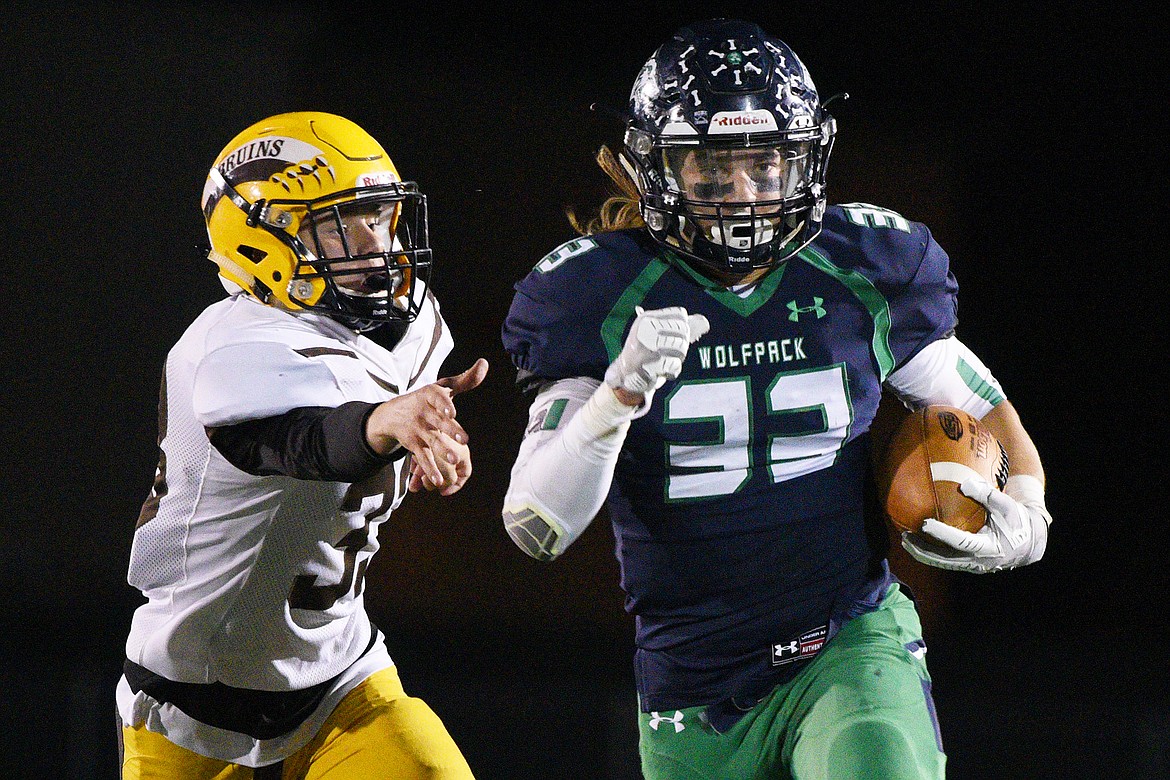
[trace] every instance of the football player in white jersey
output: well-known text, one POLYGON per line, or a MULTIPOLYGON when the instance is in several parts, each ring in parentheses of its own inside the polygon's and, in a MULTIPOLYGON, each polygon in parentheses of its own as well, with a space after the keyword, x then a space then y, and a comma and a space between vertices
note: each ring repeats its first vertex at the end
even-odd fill
POLYGON ((377 529, 408 492, 426 489, 448 496, 461 488, 472 472, 467 433, 457 420, 453 397, 482 383, 488 367, 483 358, 457 376, 437 377, 454 343, 428 282, 431 266, 425 197, 414 182, 403 181, 383 147, 357 124, 329 113, 299 112, 272 116, 245 129, 222 150, 208 175, 202 201, 214 260, 229 297, 209 306, 190 326, 167 356, 160 397, 159 470, 134 532, 128 579, 147 599, 133 615, 117 697, 123 742, 122 778, 470 778, 471 769, 440 720, 424 702, 405 694, 381 634, 363 610, 363 575, 378 546, 377 529))

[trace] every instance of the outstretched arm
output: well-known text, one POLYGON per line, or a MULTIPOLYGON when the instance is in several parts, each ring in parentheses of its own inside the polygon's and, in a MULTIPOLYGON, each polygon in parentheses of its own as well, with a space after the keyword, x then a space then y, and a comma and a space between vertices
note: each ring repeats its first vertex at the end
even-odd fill
POLYGON ((365 429, 366 441, 375 452, 385 455, 402 446, 413 455, 410 489, 416 491, 421 488, 438 491, 443 495, 454 494, 465 484, 472 473, 468 434, 456 420, 454 396, 477 387, 483 380, 488 370, 488 362, 480 357, 473 366, 457 376, 441 378, 434 383, 380 404, 368 417, 365 429))

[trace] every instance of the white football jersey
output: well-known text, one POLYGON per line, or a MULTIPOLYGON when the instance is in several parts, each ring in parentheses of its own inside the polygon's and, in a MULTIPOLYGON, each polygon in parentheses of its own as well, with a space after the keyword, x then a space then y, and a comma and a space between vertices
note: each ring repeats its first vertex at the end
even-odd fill
POLYGON ((349 671, 304 728, 264 745, 244 735, 221 734, 140 693, 136 698, 123 679, 118 696, 123 722, 164 731, 171 740, 206 755, 247 764, 284 757, 312 735, 339 698, 369 674, 392 663, 380 641, 369 652, 374 630, 363 607, 363 574, 377 547, 377 527, 403 500, 409 475, 403 457, 367 480, 354 484, 246 474, 228 462, 210 443, 205 429, 277 415, 302 406, 335 407, 350 401, 382 402, 434 381, 453 344, 434 297, 419 285, 415 293, 426 298, 421 313, 391 352, 325 316, 280 311, 241 294, 211 305, 193 322, 168 355, 160 398, 160 467, 134 536, 127 580, 148 598, 135 612, 125 650, 130 660, 173 681, 193 683, 221 682, 232 687, 266 691, 299 690, 349 671))

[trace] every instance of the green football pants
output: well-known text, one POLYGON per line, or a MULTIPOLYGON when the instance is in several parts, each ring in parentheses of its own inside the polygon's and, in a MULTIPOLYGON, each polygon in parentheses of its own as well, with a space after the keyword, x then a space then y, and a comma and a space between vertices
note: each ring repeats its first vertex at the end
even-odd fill
POLYGON ((700 718, 704 706, 638 715, 643 774, 647 780, 912 780, 944 778, 945 759, 931 695, 920 622, 912 601, 894 584, 878 610, 848 621, 810 664, 795 679, 776 688, 726 733, 718 733, 700 718))

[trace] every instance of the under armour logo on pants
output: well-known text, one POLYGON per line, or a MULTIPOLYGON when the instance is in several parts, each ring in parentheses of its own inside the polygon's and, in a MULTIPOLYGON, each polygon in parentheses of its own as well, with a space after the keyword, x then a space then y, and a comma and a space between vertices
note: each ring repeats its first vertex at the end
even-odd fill
POLYGON ((659 725, 664 722, 672 724, 676 733, 681 732, 685 727, 682 722, 684 715, 681 711, 675 711, 674 717, 666 717, 656 711, 651 713, 651 719, 648 725, 657 732, 659 725))

